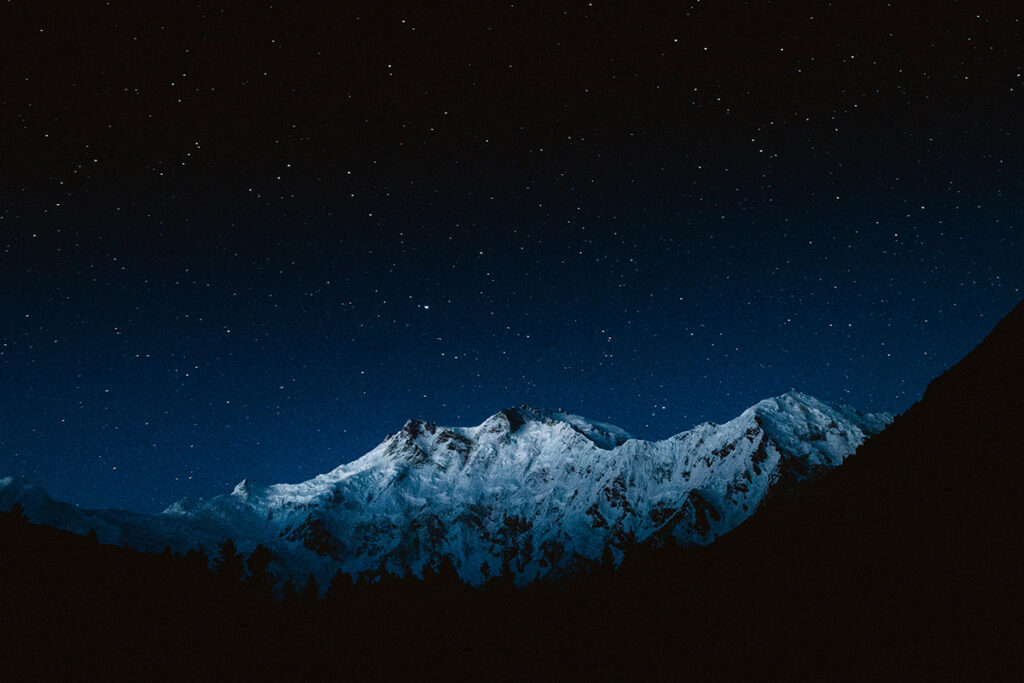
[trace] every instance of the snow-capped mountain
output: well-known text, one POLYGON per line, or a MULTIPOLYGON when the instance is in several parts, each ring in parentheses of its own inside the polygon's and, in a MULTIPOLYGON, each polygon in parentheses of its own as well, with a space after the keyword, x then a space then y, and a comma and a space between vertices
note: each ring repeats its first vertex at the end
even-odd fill
POLYGON ((261 486, 243 480, 231 493, 206 500, 180 500, 155 516, 108 510, 88 511, 55 501, 22 479, 0 479, 0 509, 20 501, 33 521, 84 533, 94 529, 101 541, 154 551, 201 546, 211 550, 229 536, 245 552, 261 542, 275 552, 279 573, 302 577, 311 572, 323 583, 339 568, 353 575, 383 567, 394 573, 419 573, 450 555, 461 577, 475 584, 503 570, 512 573, 520 584, 545 575, 556 577, 573 571, 581 559, 597 559, 608 546, 617 558, 630 542, 670 538, 683 544, 704 545, 727 533, 752 515, 769 496, 785 492, 842 463, 869 436, 880 431, 892 420, 889 414, 865 414, 794 392, 760 402, 725 424, 706 423, 662 441, 636 440, 619 428, 558 411, 547 411, 525 406, 500 411, 475 427, 454 429, 412 419, 365 456, 302 483, 261 486))

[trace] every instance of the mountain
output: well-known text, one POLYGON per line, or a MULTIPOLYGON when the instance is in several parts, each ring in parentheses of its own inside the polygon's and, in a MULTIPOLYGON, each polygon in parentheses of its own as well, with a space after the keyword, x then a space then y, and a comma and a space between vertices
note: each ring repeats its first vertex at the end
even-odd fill
POLYGON ((0 479, 0 510, 19 502, 32 520, 81 533, 95 531, 99 540, 143 550, 213 548, 229 537, 245 552, 262 543, 275 554, 274 570, 300 578, 311 572, 323 583, 339 568, 353 575, 383 568, 392 573, 421 573, 449 555, 462 579, 477 584, 503 571, 522 583, 541 577, 559 578, 573 573, 581 562, 598 559, 607 547, 616 559, 634 542, 672 540, 686 546, 704 546, 743 523, 769 498, 787 494, 843 462, 867 437, 880 431, 892 420, 888 414, 865 414, 794 392, 758 403, 724 425, 706 423, 662 441, 636 440, 619 428, 562 412, 524 406, 500 411, 474 428, 448 428, 412 419, 364 457, 302 483, 261 486, 243 479, 230 494, 203 500, 180 500, 156 516, 109 510, 83 510, 51 500, 44 492, 21 479, 0 479))
MULTIPOLYGON (((513 592, 500 582, 477 592, 435 576, 432 581, 359 583, 323 600, 274 603, 248 601, 189 559, 138 554, 0 515, 0 582, 6 589, 0 643, 5 672, 17 678, 80 678, 94 670, 107 679, 136 680, 155 671, 201 679, 247 676, 260 680, 343 671, 357 677, 406 678, 428 670, 451 679, 546 679, 570 670, 575 678, 656 678, 828 680, 1000 680, 1020 668, 1020 616, 1024 611, 1021 489, 1024 484, 1024 453, 1019 435, 1024 409, 1024 303, 1007 316, 973 352, 930 384, 922 399, 835 469, 760 506, 758 513, 714 543, 699 548, 639 543, 613 574, 602 565, 560 587, 539 582, 513 592)), ((803 445, 821 444, 799 428, 803 411, 782 397, 752 407, 769 435, 777 428, 757 410, 795 421, 785 430, 803 445)), ((0 508, 9 505, 15 492, 45 507, 48 500, 12 479, 0 491, 0 508)), ((221 503, 256 494, 257 488, 247 483, 221 503)), ((563 424, 559 414, 542 414, 539 421, 563 424)), ((605 446, 618 440, 606 429, 605 446)))

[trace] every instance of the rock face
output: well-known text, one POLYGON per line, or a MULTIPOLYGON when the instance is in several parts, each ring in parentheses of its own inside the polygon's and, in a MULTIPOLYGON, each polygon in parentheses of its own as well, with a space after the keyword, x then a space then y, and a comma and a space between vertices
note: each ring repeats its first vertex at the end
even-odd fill
POLYGON ((704 424, 659 442, 635 439, 621 429, 562 412, 522 406, 501 411, 474 428, 448 428, 412 419, 364 457, 302 483, 259 486, 244 480, 230 494, 199 501, 181 500, 154 517, 114 511, 85 511, 50 500, 43 492, 20 480, 0 479, 0 508, 20 501, 34 520, 83 533, 95 528, 100 540, 148 550, 202 546, 211 549, 228 536, 245 552, 261 542, 275 553, 277 572, 326 580, 339 568, 352 575, 380 569, 418 574, 449 556, 463 579, 476 584, 503 571, 522 583, 544 576, 555 578, 574 572, 581 560, 596 560, 608 547, 616 558, 630 542, 669 538, 683 544, 706 545, 744 522, 768 496, 781 495, 839 465, 869 436, 880 431, 892 420, 888 414, 866 414, 798 393, 790 393, 760 402, 724 425, 704 424))

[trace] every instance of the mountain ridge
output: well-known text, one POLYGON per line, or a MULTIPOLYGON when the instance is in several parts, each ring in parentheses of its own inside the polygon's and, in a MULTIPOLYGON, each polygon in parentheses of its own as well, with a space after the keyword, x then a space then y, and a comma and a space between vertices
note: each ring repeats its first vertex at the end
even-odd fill
MULTIPOLYGON (((93 530, 102 541, 145 550, 212 548, 230 536, 243 551, 262 543, 273 550, 277 572, 300 578, 309 572, 324 582, 339 568, 353 575, 371 571, 419 574, 450 556, 463 580, 478 584, 497 572, 510 572, 518 583, 572 575, 581 561, 596 560, 608 547, 618 560, 626 547, 640 540, 669 540, 686 545, 706 545, 749 518, 771 492, 785 494, 840 464, 869 436, 881 430, 892 418, 887 414, 866 414, 794 391, 759 402, 725 424, 704 423, 660 441, 637 440, 622 429, 565 412, 522 405, 501 410, 474 427, 445 427, 413 418, 364 456, 300 483, 261 485, 244 479, 229 493, 206 499, 180 499, 152 517, 112 510, 84 511, 42 497, 21 485, 29 515, 81 534, 93 530)), ((15 485, 0 486, 0 506, 19 499, 15 485)))

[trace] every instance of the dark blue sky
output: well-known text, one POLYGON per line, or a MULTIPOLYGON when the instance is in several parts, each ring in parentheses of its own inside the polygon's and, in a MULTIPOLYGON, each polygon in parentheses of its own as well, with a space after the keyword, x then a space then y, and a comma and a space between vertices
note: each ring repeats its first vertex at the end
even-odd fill
POLYGON ((0 474, 23 474, 58 498, 85 505, 157 510, 181 496, 221 494, 243 477, 264 482, 301 480, 359 456, 411 417, 466 426, 517 402, 565 409, 659 439, 706 420, 725 421, 758 400, 793 388, 868 410, 902 411, 920 396, 928 381, 966 353, 1021 299, 1024 286, 1023 54, 1020 18, 952 3, 780 3, 727 1, 638 10, 625 3, 565 3, 536 8, 481 3, 422 9, 418 5, 310 3, 302 8, 117 2, 97 11, 32 3, 7 9, 14 36, 4 50, 3 128, 10 147, 0 189, 0 474))

